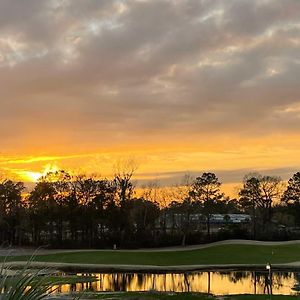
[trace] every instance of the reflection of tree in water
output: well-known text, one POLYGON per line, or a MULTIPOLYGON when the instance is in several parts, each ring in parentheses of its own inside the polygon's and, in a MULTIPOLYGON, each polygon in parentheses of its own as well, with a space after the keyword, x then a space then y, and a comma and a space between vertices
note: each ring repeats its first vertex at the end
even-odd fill
MULTIPOLYGON (((97 282, 87 282, 85 286, 85 289, 89 291, 96 291, 97 289, 97 282)), ((95 277, 96 275, 97 274, 93 274, 89 273, 90 274, 84 274, 84 276, 91 277, 95 277)))
POLYGON ((242 282, 251 282, 252 284, 254 295, 258 292, 272 293, 272 289, 277 290, 286 285, 287 280, 295 278, 297 281, 300 288, 300 273, 282 272, 272 272, 272 280, 270 281, 268 271, 220 271, 216 272, 212 271, 207 271, 205 272, 194 272, 178 274, 174 273, 160 274, 134 273, 122 273, 100 274, 81 274, 79 275, 92 276, 98 275, 99 280, 96 282, 69 284, 70 291, 78 291, 88 289, 94 291, 102 291, 107 290, 116 291, 143 290, 147 289, 151 290, 167 291, 190 292, 196 291, 200 288, 202 292, 210 292, 213 285, 214 277, 210 276, 214 274, 231 282, 238 285, 242 282))
POLYGON ((270 285, 269 276, 268 272, 264 271, 254 271, 252 275, 252 277, 251 281, 253 282, 254 286, 254 294, 256 294, 257 288, 257 286, 262 287, 265 294, 270 294, 271 290, 270 285))
POLYGON ((167 278, 168 274, 162 274, 163 280, 163 291, 166 291, 167 289, 167 278))
MULTIPOLYGON (((130 286, 135 274, 121 273, 111 273, 108 279, 107 277, 106 280, 108 280, 108 285, 109 285, 111 290, 114 291, 127 291, 127 288, 130 286)), ((104 274, 103 274, 104 276, 106 275, 104 274)))
POLYGON ((168 289, 170 291, 184 292, 185 291, 189 289, 190 283, 189 275, 188 273, 178 274, 174 273, 170 273, 169 275, 168 273, 168 280, 171 280, 171 284, 168 289))
POLYGON ((129 286, 131 286, 132 282, 133 281, 136 274, 130 273, 128 274, 122 274, 122 291, 126 291, 129 286))
MULTIPOLYGON (((185 287, 185 285, 184 280, 179 280, 178 282, 178 274, 171 273, 173 274, 171 274, 172 282, 172 286, 171 290, 173 291, 178 290, 176 291, 180 292, 184 291, 185 287)), ((183 275, 180 275, 180 279, 181 277, 183 275)))
POLYGON ((71 285, 70 283, 70 291, 72 292, 76 292, 77 290, 76 283, 72 283, 71 285))
POLYGON ((189 278, 189 274, 185 273, 184 274, 184 280, 185 290, 188 292, 190 292, 190 285, 189 278))
POLYGON ((172 291, 176 285, 174 277, 174 276, 173 272, 171 275, 172 285, 172 291))
POLYGON ((218 272, 218 274, 222 277, 227 277, 230 282, 236 283, 245 279, 247 279, 251 276, 251 272, 247 271, 233 271, 229 272, 218 272))
POLYGON ((277 273, 277 272, 272 274, 272 286, 275 288, 279 288, 284 286, 285 285, 284 282, 288 279, 289 279, 293 278, 293 273, 289 272, 285 272, 277 273))
POLYGON ((298 285, 299 283, 300 285, 300 273, 298 272, 294 272, 294 278, 298 285))
MULTIPOLYGON (((161 282, 161 285, 159 286, 160 290, 166 292, 168 290, 167 285, 169 281, 168 277, 172 276, 172 274, 165 274, 167 273, 164 274, 154 275, 153 281, 156 282, 157 280, 158 275, 160 279, 159 281, 161 282)), ((172 286, 171 290, 175 289, 174 288, 174 286, 172 286)))
POLYGON ((293 278, 293 273, 289 272, 272 272, 271 274, 271 278, 269 278, 269 273, 266 271, 257 271, 252 273, 252 282, 254 283, 255 289, 256 291, 256 286, 260 286, 263 287, 263 291, 267 294, 271 294, 273 289, 279 289, 284 286, 285 286, 284 281, 288 279, 293 278))
POLYGON ((112 282, 114 283, 114 287, 115 287, 120 291, 126 291, 127 286, 126 284, 126 280, 127 274, 117 274, 117 276, 113 279, 116 279, 112 282))
POLYGON ((300 273, 298 272, 294 272, 293 275, 294 273, 294 278, 295 282, 294 286, 291 288, 296 292, 298 293, 296 294, 300 294, 300 273))
POLYGON ((139 289, 142 288, 145 280, 145 274, 138 273, 137 276, 137 285, 139 289))

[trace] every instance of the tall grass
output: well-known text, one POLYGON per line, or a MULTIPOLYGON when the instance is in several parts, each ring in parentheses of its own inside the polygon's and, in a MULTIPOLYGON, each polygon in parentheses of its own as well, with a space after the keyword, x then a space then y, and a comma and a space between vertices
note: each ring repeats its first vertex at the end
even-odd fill
POLYGON ((38 272, 30 273, 25 270, 21 270, 16 272, 16 274, 12 276, 8 276, 5 271, 1 275, 0 283, 1 299, 6 300, 17 300, 21 299, 26 300, 34 300, 43 299, 47 297, 49 293, 53 292, 52 288, 51 283, 47 281, 47 276, 39 276, 38 272))
POLYGON ((38 300, 43 299, 47 297, 55 291, 49 277, 44 274, 44 270, 34 270, 30 269, 30 261, 20 270, 14 270, 9 267, 4 261, 0 271, 0 300, 38 300))

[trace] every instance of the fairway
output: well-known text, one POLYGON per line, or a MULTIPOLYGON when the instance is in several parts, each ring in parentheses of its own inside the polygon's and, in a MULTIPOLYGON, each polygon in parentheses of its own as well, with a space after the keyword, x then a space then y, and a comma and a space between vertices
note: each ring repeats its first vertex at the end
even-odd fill
MULTIPOLYGON (((236 245, 225 245, 215 246, 203 249, 187 251, 174 251, 152 252, 140 251, 142 252, 132 251, 101 251, 67 252, 43 255, 36 255, 32 260, 40 262, 48 262, 86 264, 127 265, 144 265, 167 266, 200 265, 246 264, 264 264, 268 262, 272 264, 279 264, 300 261, 300 244, 281 245, 271 246, 245 245, 236 245)), ((9 261, 22 261, 27 260, 30 256, 10 256, 9 261)))

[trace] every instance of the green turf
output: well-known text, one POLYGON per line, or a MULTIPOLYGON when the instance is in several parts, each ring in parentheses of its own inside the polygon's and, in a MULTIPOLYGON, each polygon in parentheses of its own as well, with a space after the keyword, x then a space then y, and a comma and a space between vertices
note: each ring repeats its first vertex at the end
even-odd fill
MULTIPOLYGON (((268 262, 273 263, 284 263, 300 261, 300 244, 293 245, 271 246, 241 245, 228 245, 216 246, 199 250, 187 251, 157 252, 136 252, 100 251, 78 252, 73 252, 45 255, 37 255, 34 259, 35 261, 48 262, 78 263, 95 264, 112 264, 145 265, 155 265, 159 266, 180 265, 211 264, 264 264, 268 262)), ((16 256, 9 259, 14 261, 19 260, 28 260, 27 256, 16 256)))
POLYGON ((295 300, 300 299, 300 296, 294 296, 272 295, 273 296, 265 295, 245 295, 223 296, 221 297, 203 294, 197 293, 169 293, 131 292, 122 292, 120 293, 100 293, 90 294, 88 293, 84 295, 85 298, 94 299, 127 300, 187 300, 246 300, 273 300, 271 299, 280 300, 290 300, 288 299, 295 300))
POLYGON ((296 300, 300 299, 300 297, 299 296, 295 296, 277 295, 271 295, 273 296, 265 295, 238 295, 234 296, 227 296, 223 299, 230 300, 274 300, 287 300, 292 299, 296 300))
POLYGON ((120 300, 118 299, 127 300, 158 300, 156 299, 165 300, 210 300, 215 300, 215 297, 210 296, 208 295, 197 293, 159 293, 153 292, 155 293, 147 292, 120 292, 115 293, 97 293, 89 295, 88 293, 84 295, 85 298, 90 299, 101 299, 120 300))

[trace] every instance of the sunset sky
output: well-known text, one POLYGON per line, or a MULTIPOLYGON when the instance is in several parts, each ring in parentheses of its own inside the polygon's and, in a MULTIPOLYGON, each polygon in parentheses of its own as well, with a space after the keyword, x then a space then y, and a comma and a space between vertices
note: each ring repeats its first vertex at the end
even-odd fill
POLYGON ((137 178, 146 180, 161 179, 162 184, 176 182, 187 172, 197 175, 204 171, 214 171, 227 185, 233 185, 242 180, 244 174, 254 170, 287 178, 300 168, 300 0, 221 0, 115 0, 25 0, 0 0, 0 173, 27 181, 34 181, 46 170, 65 169, 77 172, 98 173, 110 177, 115 162, 122 158, 134 158, 138 164, 137 178))

